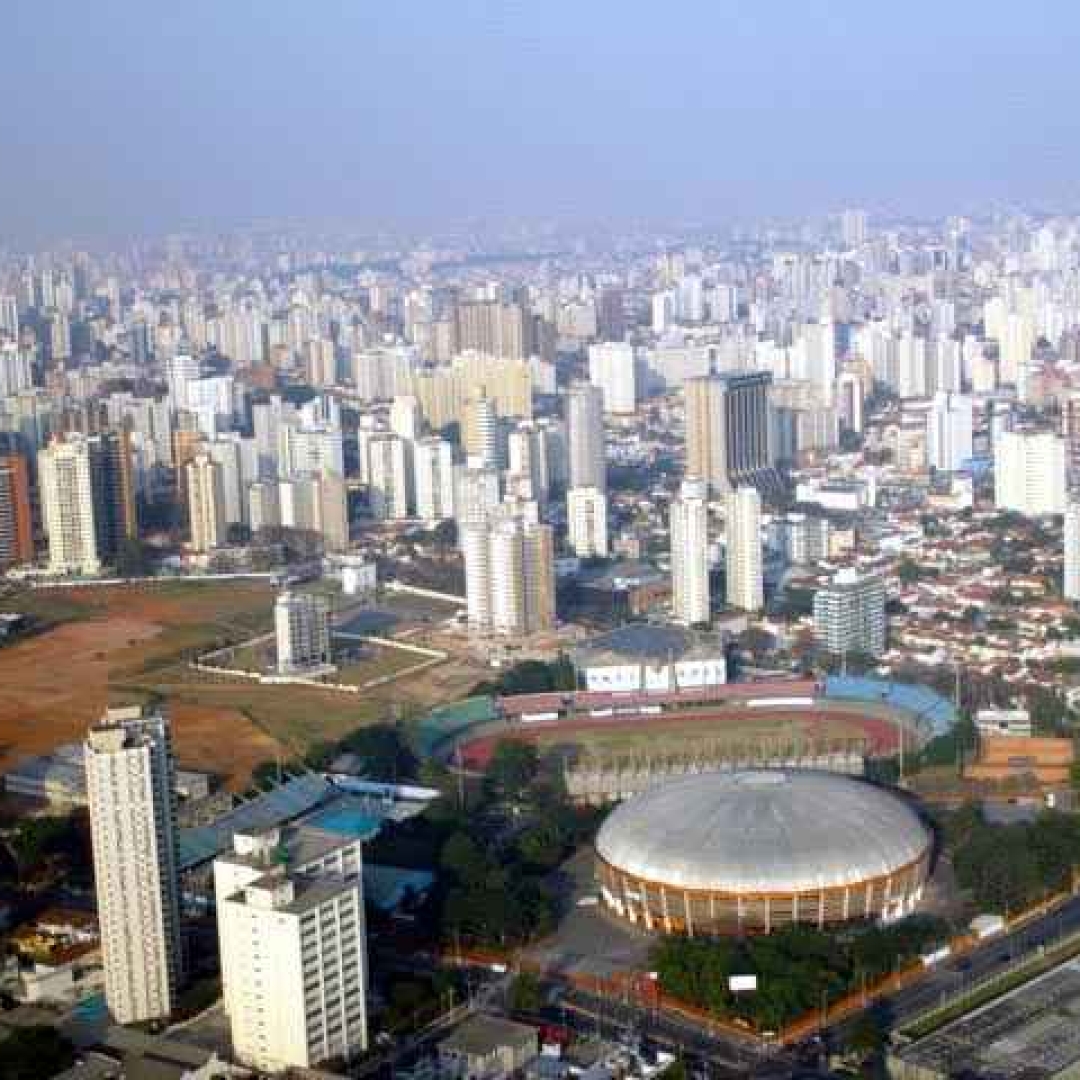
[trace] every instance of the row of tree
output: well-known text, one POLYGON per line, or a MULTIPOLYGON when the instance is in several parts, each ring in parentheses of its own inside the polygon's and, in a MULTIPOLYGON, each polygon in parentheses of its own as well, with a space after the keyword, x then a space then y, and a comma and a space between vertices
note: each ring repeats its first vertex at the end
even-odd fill
POLYGON ((947 927, 939 920, 918 916, 889 927, 865 926, 834 933, 796 926, 751 938, 665 938, 657 944, 652 958, 662 991, 725 1018, 745 1020, 761 1030, 776 1030, 811 1011, 824 1008, 910 962, 947 935, 947 927), (755 975, 758 989, 737 995, 729 989, 729 977, 736 975, 755 975))

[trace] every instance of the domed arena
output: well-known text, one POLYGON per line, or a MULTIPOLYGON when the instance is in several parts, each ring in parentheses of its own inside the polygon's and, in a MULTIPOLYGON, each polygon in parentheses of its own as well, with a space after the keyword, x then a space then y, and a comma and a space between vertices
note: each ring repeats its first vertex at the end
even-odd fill
POLYGON ((899 797, 862 781, 827 772, 764 769, 705 773, 658 786, 619 805, 600 829, 596 842, 597 872, 604 904, 619 917, 651 930, 689 935, 771 931, 795 923, 819 927, 859 919, 890 921, 911 913, 919 901, 929 870, 933 838, 916 813, 899 797))

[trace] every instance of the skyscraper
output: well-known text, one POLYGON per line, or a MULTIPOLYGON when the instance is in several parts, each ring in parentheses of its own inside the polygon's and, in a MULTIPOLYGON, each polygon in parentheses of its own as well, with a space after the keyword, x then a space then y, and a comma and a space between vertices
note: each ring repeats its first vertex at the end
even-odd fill
POLYGON ((674 621, 689 626, 708 622, 710 618, 708 547, 707 487, 704 481, 694 478, 688 478, 683 481, 678 498, 672 502, 670 513, 670 535, 672 578, 672 605, 674 621))
POLYGON ((90 443, 85 436, 70 434, 64 439, 55 441, 41 451, 38 458, 40 496, 44 528, 48 539, 49 567, 54 573, 92 575, 101 572, 104 557, 99 544, 100 500, 91 467, 90 443))
POLYGON ((133 707, 107 710, 103 720, 90 729, 85 746, 86 779, 107 1005, 119 1024, 167 1018, 173 1007, 180 969, 178 888, 175 845, 174 767, 168 725, 163 712, 133 707))
POLYGON ((941 391, 934 395, 927 417, 927 453, 929 466, 940 471, 957 472, 973 455, 973 407, 971 398, 964 395, 941 391))
POLYGON ((606 492, 607 484, 603 415, 603 393, 599 387, 578 382, 568 390, 566 416, 569 465, 569 487, 574 488, 595 488, 606 492))
POLYGON ((497 468, 502 466, 502 455, 500 451, 500 425, 494 401, 486 396, 482 395, 471 399, 466 403, 462 433, 463 446, 470 461, 482 468, 497 468))
POLYGON ((1065 440, 1049 432, 1005 432, 999 435, 994 447, 995 489, 995 504, 996 508, 1033 516, 1064 513, 1066 501, 1065 440))
POLYGON ((687 475, 704 478, 714 491, 722 493, 744 484, 764 488, 771 480, 774 457, 770 439, 771 413, 769 394, 773 376, 766 372, 739 372, 688 379, 685 385, 686 419, 687 475))
POLYGON ((277 597, 274 608, 274 619, 277 669, 280 674, 288 675, 309 673, 332 664, 329 606, 325 598, 305 593, 296 593, 286 590, 277 597))
POLYGON ((191 549, 197 553, 207 553, 225 544, 227 540, 227 528, 222 466, 205 453, 200 453, 184 466, 186 485, 191 549))
POLYGON ((497 514, 485 521, 467 524, 462 531, 462 546, 465 565, 467 604, 470 627, 477 631, 516 636, 548 632, 555 626, 554 552, 551 526, 526 520, 517 515, 497 514))
POLYGON ((744 486, 728 493, 726 504, 726 597, 728 606, 747 611, 759 611, 764 605, 761 528, 761 500, 755 488, 744 486))
POLYGON ((595 557, 607 558, 609 546, 606 493, 596 488, 571 488, 567 495, 567 509, 568 535, 571 548, 577 556, 582 558, 595 557))
POLYGON ((637 360, 635 348, 630 344, 619 342, 609 342, 590 345, 588 353, 590 383, 601 389, 604 409, 607 413, 623 414, 633 414, 636 408, 637 394, 637 360))
POLYGON ((34 560, 34 547, 28 473, 26 459, 21 453, 0 453, 0 570, 34 560))
POLYGON ((841 656, 854 651, 875 657, 884 653, 886 640, 885 591, 883 581, 875 575, 860 576, 856 570, 844 569, 836 575, 831 584, 815 593, 813 605, 815 635, 828 651, 841 656))
POLYGON ((1065 510, 1063 541, 1063 595, 1066 600, 1073 602, 1080 601, 1080 503, 1071 500, 1065 510))
POLYGON ((367 441, 369 493, 369 501, 372 515, 379 520, 403 519, 409 516, 411 503, 409 474, 406 441, 393 434, 382 434, 371 438, 367 441))
POLYGON ((419 440, 414 447, 414 486, 417 516, 430 525, 455 516, 455 479, 452 444, 437 437, 419 440))
POLYGON ((868 215, 866 211, 858 209, 848 209, 841 212, 840 225, 841 241, 844 246, 849 249, 858 247, 865 243, 868 235, 868 215))

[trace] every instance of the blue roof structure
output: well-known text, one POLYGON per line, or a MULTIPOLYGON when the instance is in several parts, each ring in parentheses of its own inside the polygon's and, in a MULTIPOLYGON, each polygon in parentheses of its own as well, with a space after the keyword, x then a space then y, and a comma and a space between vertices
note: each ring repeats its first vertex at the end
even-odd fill
POLYGON ((877 702, 903 710, 912 715, 921 733, 928 739, 947 734, 951 731, 957 719, 957 712, 953 703, 932 689, 922 685, 899 683, 870 677, 832 676, 825 679, 825 696, 832 699, 877 702))

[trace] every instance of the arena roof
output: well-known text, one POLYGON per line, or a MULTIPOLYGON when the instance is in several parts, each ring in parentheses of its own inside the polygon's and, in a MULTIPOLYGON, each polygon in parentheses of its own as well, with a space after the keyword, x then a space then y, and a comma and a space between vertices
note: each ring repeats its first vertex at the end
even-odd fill
POLYGON ((914 811, 896 796, 863 782, 823 772, 764 769, 700 774, 657 787, 625 802, 612 813, 599 832, 596 851, 605 862, 631 876, 681 889, 731 893, 783 894, 841 887, 883 876, 915 862, 928 851, 932 838, 914 811))
POLYGON ((664 663, 694 658, 699 659, 722 657, 724 653, 724 642, 718 638, 712 638, 675 625, 631 624, 616 629, 573 650, 571 655, 578 667, 603 664, 655 662, 664 663))

